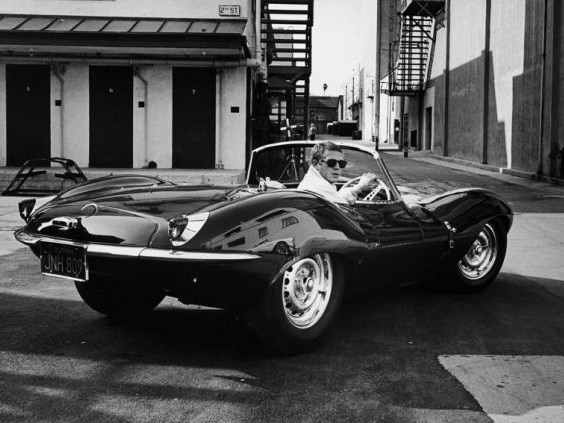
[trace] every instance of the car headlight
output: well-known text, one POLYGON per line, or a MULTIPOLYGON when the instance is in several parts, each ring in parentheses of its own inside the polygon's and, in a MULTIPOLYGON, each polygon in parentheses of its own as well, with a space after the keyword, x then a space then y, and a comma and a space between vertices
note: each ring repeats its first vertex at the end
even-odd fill
POLYGON ((209 212, 201 213, 187 216, 185 215, 173 218, 169 220, 168 233, 170 239, 171 239, 173 246, 179 246, 184 244, 189 241, 199 232, 206 222, 209 216, 209 212))

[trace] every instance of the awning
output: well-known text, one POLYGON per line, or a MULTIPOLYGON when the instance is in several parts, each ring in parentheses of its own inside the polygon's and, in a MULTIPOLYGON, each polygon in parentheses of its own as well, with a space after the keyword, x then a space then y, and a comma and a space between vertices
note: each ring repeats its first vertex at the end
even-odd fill
POLYGON ((91 59, 108 58, 123 58, 155 61, 162 60, 189 60, 238 59, 251 57, 245 35, 246 19, 213 20, 130 18, 119 18, 67 16, 17 15, 0 15, 0 56, 24 57, 77 58, 91 59))

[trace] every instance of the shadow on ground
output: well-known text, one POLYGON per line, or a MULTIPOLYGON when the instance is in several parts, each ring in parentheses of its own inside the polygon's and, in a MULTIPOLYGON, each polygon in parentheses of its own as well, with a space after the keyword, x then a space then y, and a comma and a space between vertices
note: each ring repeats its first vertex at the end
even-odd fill
POLYGON ((294 357, 270 357, 264 354, 245 323, 226 311, 181 306, 169 300, 143 319, 119 324, 92 311, 79 300, 71 285, 39 276, 19 257, 28 253, 19 252, 3 267, 8 277, 0 292, 0 420, 7 422, 58 421, 104 422, 157 421, 327 421, 344 422, 373 421, 394 422, 417 421, 490 421, 471 395, 438 362, 438 355, 564 355, 562 300, 543 288, 543 280, 502 273, 490 290, 478 295, 460 296, 437 293, 417 287, 375 292, 345 301, 333 331, 321 347, 309 353, 294 357))

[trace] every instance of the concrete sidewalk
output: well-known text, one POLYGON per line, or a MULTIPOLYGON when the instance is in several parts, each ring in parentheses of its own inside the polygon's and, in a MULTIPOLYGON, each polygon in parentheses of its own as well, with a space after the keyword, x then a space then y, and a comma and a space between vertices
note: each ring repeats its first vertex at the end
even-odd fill
MULTIPOLYGON (((520 172, 510 171, 507 169, 504 170, 494 166, 478 164, 458 159, 446 157, 438 156, 428 151, 420 151, 416 152, 409 152, 407 160, 411 160, 423 162, 433 165, 445 167, 465 172, 486 176, 525 187, 541 187, 545 190, 550 191, 558 195, 564 195, 564 180, 560 180, 556 178, 541 178, 536 175, 520 172)), ((389 151, 380 151, 386 154, 391 154, 399 156, 403 156, 403 152, 387 150, 389 151)))
MULTIPOLYGON (((542 182, 553 186, 557 189, 564 190, 564 179, 537 175, 533 173, 520 171, 497 166, 477 163, 452 157, 446 157, 435 154, 428 150, 419 151, 409 150, 407 159, 423 161, 431 164, 489 176, 507 180, 520 185, 527 186, 532 186, 536 182, 542 182)), ((365 140, 354 141, 349 137, 341 137, 323 134, 323 135, 316 137, 320 140, 335 141, 349 141, 369 147, 375 147, 374 142, 365 140)), ((398 146, 394 144, 379 144, 378 151, 384 153, 403 155, 403 150, 399 150, 398 146)))
POLYGON ((20 227, 24 226, 24 222, 19 215, 18 203, 27 197, 8 197, 0 196, 0 257, 11 253, 20 248, 28 248, 14 239, 14 231, 20 227))
POLYGON ((448 163, 452 166, 456 166, 459 168, 468 168, 469 171, 479 172, 479 170, 513 176, 531 180, 543 182, 554 185, 564 186, 564 179, 540 175, 533 173, 506 168, 493 165, 483 164, 473 162, 457 158, 440 156, 429 151, 409 151, 408 156, 416 160, 422 160, 439 165, 445 165, 444 162, 448 163))

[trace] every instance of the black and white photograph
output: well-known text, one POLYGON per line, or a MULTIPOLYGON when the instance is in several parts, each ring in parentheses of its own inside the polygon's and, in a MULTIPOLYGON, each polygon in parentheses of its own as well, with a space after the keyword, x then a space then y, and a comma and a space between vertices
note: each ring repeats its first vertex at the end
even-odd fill
POLYGON ((553 0, 0 0, 0 423, 344 423, 564 423, 564 215, 564 87, 561 76, 564 53, 564 4, 553 0))

